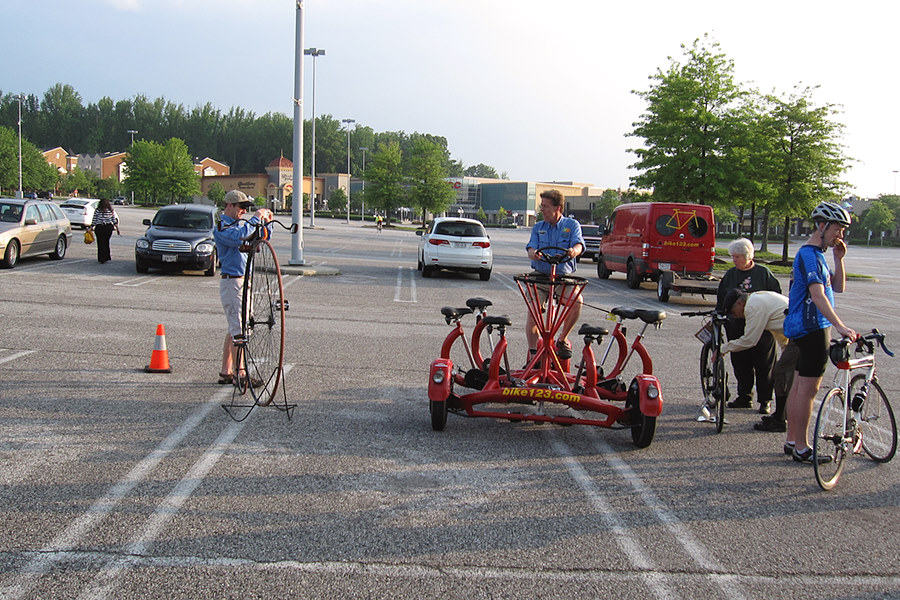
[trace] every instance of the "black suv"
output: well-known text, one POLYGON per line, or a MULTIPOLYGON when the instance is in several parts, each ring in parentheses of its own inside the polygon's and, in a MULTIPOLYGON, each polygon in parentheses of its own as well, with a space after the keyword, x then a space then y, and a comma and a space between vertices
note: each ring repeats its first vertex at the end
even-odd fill
POLYGON ((602 237, 599 225, 581 225, 582 236, 585 242, 585 250, 578 258, 577 260, 591 258, 596 262, 599 254, 599 248, 602 237))
POLYGON ((137 273, 147 273, 150 267, 171 270, 202 270, 206 276, 214 276, 217 264, 217 254, 213 233, 219 221, 218 209, 213 206, 195 204, 165 206, 159 209, 153 219, 144 219, 142 223, 150 228, 135 243, 135 264, 137 273))

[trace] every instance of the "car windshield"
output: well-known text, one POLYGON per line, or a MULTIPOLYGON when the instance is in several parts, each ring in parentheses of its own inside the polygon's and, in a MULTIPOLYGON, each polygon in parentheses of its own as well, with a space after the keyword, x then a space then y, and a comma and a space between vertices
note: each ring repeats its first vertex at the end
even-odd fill
POLYGON ((159 211, 152 222, 156 226, 187 229, 205 229, 207 230, 212 228, 212 219, 210 214, 205 213, 177 210, 171 210, 167 211, 159 211))
POLYGON ((22 210, 22 205, 0 204, 0 221, 10 223, 16 223, 20 221, 22 210))
POLYGON ((435 227, 433 234, 460 237, 485 237, 483 228, 479 225, 471 223, 461 222, 440 222, 435 227))
POLYGON ((599 226, 582 225, 581 230, 582 228, 582 235, 591 236, 599 236, 599 226))

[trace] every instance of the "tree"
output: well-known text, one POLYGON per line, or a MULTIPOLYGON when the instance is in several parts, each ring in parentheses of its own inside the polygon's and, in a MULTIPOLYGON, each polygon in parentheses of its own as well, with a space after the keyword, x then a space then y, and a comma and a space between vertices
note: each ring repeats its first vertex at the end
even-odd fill
POLYGON ((402 205, 405 199, 405 191, 402 185, 403 175, 401 166, 402 156, 399 143, 395 141, 381 143, 372 154, 371 161, 367 162, 365 177, 367 183, 366 197, 371 206, 378 209, 384 213, 389 225, 391 214, 402 205))
POLYGON ((637 187, 654 188, 654 199, 661 201, 695 202, 717 206, 729 204, 735 173, 741 159, 728 150, 737 144, 737 136, 742 126, 737 117, 736 108, 743 95, 733 79, 733 63, 721 54, 717 43, 711 43, 705 38, 695 41, 691 48, 682 47, 687 60, 683 65, 670 57, 671 64, 667 72, 658 71, 651 79, 657 82, 646 92, 633 92, 648 102, 647 110, 635 124, 633 132, 627 135, 644 139, 644 147, 628 150, 637 156, 637 161, 631 167, 644 171, 631 179, 637 187))
POLYGON ((883 202, 877 200, 872 202, 869 208, 865 213, 862 219, 861 224, 864 230, 872 231, 875 235, 880 236, 883 231, 893 231, 895 220, 894 214, 887 205, 883 202))
POLYGON ((437 214, 445 212, 454 199, 456 194, 454 190, 447 182, 447 168, 446 161, 441 148, 436 144, 421 136, 413 142, 408 160, 408 172, 410 185, 408 195, 410 202, 423 210, 423 224, 426 219, 426 212, 437 214))
POLYGON ((61 190, 66 194, 73 194, 77 192, 79 196, 91 197, 96 195, 99 178, 93 171, 85 170, 75 167, 61 180, 61 190))
POLYGON ((177 138, 172 138, 163 145, 155 142, 136 141, 125 160, 128 175, 125 181, 126 187, 142 197, 154 201, 166 200, 170 203, 180 199, 184 199, 200 194, 199 177, 194 170, 190 154, 184 142, 177 138))
POLYGON ((477 165, 470 166, 464 170, 464 176, 473 177, 499 179, 501 178, 493 167, 480 163, 477 165))
MULTIPOLYGON (((23 138, 22 143, 22 190, 41 191, 55 189, 58 178, 55 168, 48 164, 42 153, 31 143, 23 138)), ((7 127, 0 127, 0 189, 11 190, 18 190, 19 186, 18 134, 7 127)))
POLYGON ((592 218, 594 222, 601 223, 611 216, 613 211, 621 202, 618 191, 611 189, 606 189, 601 195, 600 201, 595 204, 592 214, 592 218))
POLYGON ((224 208, 224 198, 226 194, 224 188, 220 182, 214 181, 210 186, 207 195, 208 199, 221 208, 224 208))
POLYGON ((344 188, 337 188, 331 195, 328 200, 328 207, 335 217, 340 215, 347 210, 347 196, 343 189, 344 188))

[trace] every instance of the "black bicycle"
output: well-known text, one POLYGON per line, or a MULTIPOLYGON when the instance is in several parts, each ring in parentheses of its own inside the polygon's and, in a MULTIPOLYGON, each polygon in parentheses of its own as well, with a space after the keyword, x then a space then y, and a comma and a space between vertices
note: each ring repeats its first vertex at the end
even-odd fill
POLYGON ((682 316, 692 317, 699 316, 705 318, 703 326, 695 335, 703 344, 700 354, 700 377, 703 400, 697 420, 701 422, 708 422, 715 423, 717 433, 721 432, 725 422, 725 407, 729 397, 728 382, 728 376, 724 358, 721 351, 721 347, 725 339, 724 326, 727 321, 727 316, 713 309, 708 311, 690 312, 681 313, 682 316))

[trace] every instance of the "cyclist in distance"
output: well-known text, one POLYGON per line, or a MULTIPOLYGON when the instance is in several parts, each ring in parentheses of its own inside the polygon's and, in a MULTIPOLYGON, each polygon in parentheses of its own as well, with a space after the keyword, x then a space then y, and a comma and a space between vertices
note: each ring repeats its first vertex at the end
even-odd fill
POLYGON ((234 336, 241 334, 241 307, 243 286, 247 260, 246 254, 240 251, 241 243, 255 233, 257 223, 268 223, 273 217, 271 211, 260 207, 247 222, 238 222, 254 204, 241 190, 231 190, 224 197, 225 206, 221 219, 222 226, 213 232, 221 268, 220 297, 228 325, 224 341, 221 367, 218 384, 233 384, 236 377, 246 377, 239 367, 235 370, 235 357, 237 349, 234 343, 234 336))
MULTIPOLYGON (((771 385, 765 385, 766 381, 771 382, 771 373, 775 363, 776 351, 775 339, 769 331, 763 330, 755 344, 731 352, 731 362, 737 384, 737 397, 726 405, 730 408, 751 408, 755 381, 760 414, 768 414, 772 397, 771 385)), ((768 268, 754 262, 754 247, 751 241, 745 238, 738 238, 729 243, 728 250, 735 264, 723 276, 718 288, 717 297, 717 310, 727 312, 723 304, 726 295, 735 288, 747 293, 765 290, 781 294, 782 290, 779 282, 768 268)), ((724 328, 728 340, 740 339, 744 332, 745 323, 744 319, 731 315, 724 328)))
MULTIPOLYGON (((579 222, 563 216, 564 198, 558 190, 548 190, 540 193, 540 209, 544 220, 536 222, 531 232, 531 236, 526 248, 533 270, 538 273, 550 275, 552 265, 540 259, 541 255, 538 250, 549 247, 563 248, 570 259, 557 265, 556 275, 570 274, 576 270, 576 263, 574 259, 584 251, 584 243, 579 222)), ((579 319, 583 301, 579 293, 577 304, 568 314, 560 330, 556 346, 556 355, 563 360, 572 358, 572 346, 567 338, 579 319)), ((538 337, 538 330, 529 310, 526 321, 526 336, 530 354, 536 353, 538 337)), ((550 291, 539 288, 542 292, 542 302, 546 302, 550 291)))
POLYGON ((809 445, 808 431, 814 399, 818 391, 827 362, 831 329, 832 325, 840 336, 856 339, 856 332, 841 321, 834 309, 834 292, 843 292, 845 288, 845 272, 843 260, 848 248, 843 240, 843 233, 850 224, 850 216, 844 208, 831 202, 820 202, 812 212, 810 219, 814 224, 814 229, 806 244, 797 251, 793 264, 792 281, 789 296, 789 311, 784 322, 784 334, 796 343, 800 351, 794 378, 787 405, 787 433, 784 451, 799 462, 811 462, 813 453, 809 445), (833 248, 834 272, 829 269, 825 254, 827 248, 833 248))

